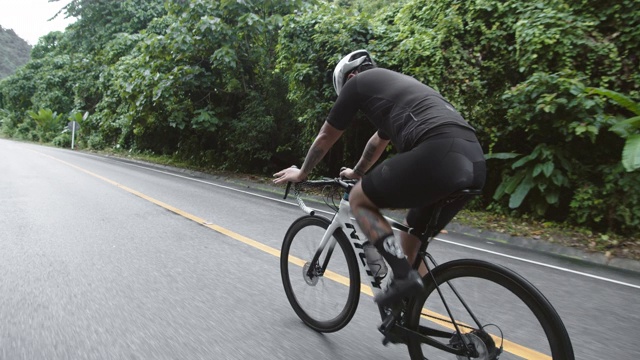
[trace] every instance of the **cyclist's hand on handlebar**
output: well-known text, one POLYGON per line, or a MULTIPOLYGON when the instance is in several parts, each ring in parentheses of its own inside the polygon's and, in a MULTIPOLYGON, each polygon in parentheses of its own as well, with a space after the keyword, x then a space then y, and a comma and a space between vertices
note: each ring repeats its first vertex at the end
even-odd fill
POLYGON ((361 178, 361 176, 356 173, 353 169, 345 167, 342 167, 340 170, 340 178, 347 179, 354 179, 356 180, 361 178))
POLYGON ((272 181, 276 184, 279 184, 289 182, 297 183, 305 180, 307 176, 299 169, 295 167, 291 167, 282 170, 274 174, 275 179, 272 181))

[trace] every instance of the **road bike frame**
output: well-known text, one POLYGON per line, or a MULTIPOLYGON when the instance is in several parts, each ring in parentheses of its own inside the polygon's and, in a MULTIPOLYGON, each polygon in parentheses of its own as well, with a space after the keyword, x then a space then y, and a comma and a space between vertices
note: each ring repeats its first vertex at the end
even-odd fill
MULTIPOLYGON (((439 232, 438 220, 441 210, 450 204, 460 205, 472 196, 481 193, 476 189, 464 189, 450 195, 433 205, 434 212, 423 233, 385 216, 394 231, 402 231, 418 237, 422 242, 412 268, 418 269, 422 262, 426 265, 428 276, 424 278, 425 291, 390 306, 379 306, 382 322, 378 329, 384 336, 383 343, 407 343, 412 358, 423 358, 422 345, 427 345, 457 356, 470 358, 497 359, 503 350, 504 338, 501 327, 493 322, 480 322, 470 307, 457 289, 456 279, 479 279, 498 286, 509 294, 518 296, 520 305, 526 306, 544 332, 550 350, 556 359, 574 359, 570 339, 560 317, 545 297, 528 281, 516 273, 504 267, 481 260, 467 259, 454 260, 438 265, 426 249, 439 232), (423 306, 431 294, 439 301, 445 313, 438 319, 450 324, 450 330, 441 330, 430 325, 421 325, 420 319, 425 317, 423 306), (494 327, 499 333, 492 335, 483 329, 488 326, 494 327), (464 316, 454 315, 455 306, 464 312, 464 316), (501 340, 499 346, 491 338, 501 340), (466 322, 457 321, 463 316, 466 322)), ((306 206, 300 197, 299 186, 294 187, 299 207, 310 216, 299 218, 289 229, 283 243, 283 255, 289 254, 291 243, 299 231, 307 226, 320 226, 325 229, 317 248, 312 251, 312 259, 303 266, 303 275, 308 285, 315 286, 313 279, 324 275, 337 243, 348 252, 347 256, 351 283, 348 303, 341 315, 328 322, 320 323, 306 312, 297 300, 291 286, 286 256, 281 258, 281 268, 286 294, 295 311, 307 325, 321 332, 330 332, 339 330, 349 322, 357 306, 356 291, 361 289, 360 283, 367 282, 359 275, 364 271, 368 277, 369 283, 374 296, 382 291, 382 281, 374 276, 366 260, 364 246, 368 240, 351 215, 349 192, 354 186, 353 182, 340 179, 326 179, 298 184, 313 187, 335 186, 345 190, 339 204, 326 202, 335 212, 331 220, 323 217, 310 221, 316 211, 306 206), (345 242, 349 242, 353 254, 349 249, 345 242)), ((284 194, 286 198, 290 188, 289 184, 284 194)), ((393 277, 388 275, 387 281, 393 277)), ((434 315, 426 315, 429 319, 434 315)), ((460 289, 464 290, 464 283, 460 289)))
MULTIPOLYGON (((362 233, 360 228, 351 216, 350 205, 348 201, 348 193, 345 193, 338 206, 338 210, 333 217, 329 226, 325 232, 319 245, 312 263, 317 263, 325 248, 327 252, 326 261, 330 259, 333 250, 337 242, 333 235, 339 228, 347 237, 357 258, 361 271, 367 274, 374 295, 381 291, 382 282, 374 276, 366 260, 363 246, 368 240, 362 233)), ((314 215, 314 210, 307 207, 296 193, 296 197, 299 205, 308 215, 314 215)), ((399 224, 392 219, 384 217, 394 228, 399 224)), ((322 268, 326 268, 327 264, 325 263, 322 268)), ((344 186, 348 186, 346 182, 344 186)))
MULTIPOLYGON (((326 269, 337 241, 333 235, 338 229, 346 235, 358 260, 360 270, 366 272, 374 296, 382 291, 382 282, 374 276, 366 260, 363 246, 368 240, 364 235, 352 216, 349 201, 349 193, 354 183, 340 180, 332 180, 347 189, 341 199, 337 210, 324 234, 311 263, 317 264, 322 254, 326 251, 325 261, 321 268, 326 269)), ((418 234, 412 229, 384 215, 385 220, 389 223, 393 230, 406 232, 415 235, 421 240, 422 244, 414 262, 414 269, 423 261, 428 270, 427 258, 436 266, 438 265, 426 250, 430 241, 435 235, 434 231, 441 207, 436 207, 436 212, 427 227, 427 231, 423 234, 418 234)), ((445 351, 458 355, 467 355, 464 349, 455 350, 429 336, 442 337, 450 337, 450 333, 429 328, 428 334, 420 334, 408 329, 401 327, 406 336, 420 336, 425 343, 445 351)), ((382 323, 379 330, 386 334, 399 318, 399 313, 395 309, 379 307, 382 323)), ((296 186, 295 194, 298 205, 306 213, 311 216, 315 215, 315 210, 308 207, 299 195, 299 191, 296 186)), ((480 192, 466 190, 459 193, 459 195, 474 195, 480 192)), ((319 275, 313 273, 314 269, 310 267, 306 276, 312 277, 319 275)), ((457 324, 449 314, 458 333, 460 332, 457 324)), ((285 199, 289 191, 290 183, 285 192, 285 199)), ((391 341, 385 336, 384 343, 391 341)), ((463 338, 459 339, 464 343, 463 338)))
MULTIPOLYGON (((338 180, 339 184, 348 189, 344 194, 340 202, 337 210, 318 247, 318 250, 313 259, 313 263, 317 262, 325 247, 329 244, 329 251, 333 251, 336 241, 329 243, 333 238, 332 236, 339 228, 347 236, 356 256, 359 260, 360 269, 366 273, 369 278, 372 289, 375 296, 381 289, 381 283, 373 274, 367 263, 363 246, 368 240, 363 234, 356 221, 351 215, 351 208, 348 200, 349 196, 349 191, 353 185, 352 183, 338 180)), ((437 264, 433 258, 426 252, 426 248, 435 235, 434 231, 439 213, 440 207, 436 207, 437 212, 433 217, 427 227, 427 231, 423 234, 418 234, 411 228, 402 224, 387 216, 383 216, 394 231, 406 232, 416 236, 421 240, 422 245, 413 265, 416 269, 423 261, 428 268, 427 259, 428 257, 435 267, 437 264)), ((296 188, 295 192, 297 203, 302 210, 309 215, 314 215, 315 211, 307 206, 299 196, 299 192, 296 188)), ((475 195, 480 192, 466 191, 459 193, 463 195, 475 195)), ((328 253, 327 260, 332 253, 328 253)), ((326 269, 326 264, 322 267, 326 269)), ((289 187, 285 192, 288 193, 289 187)))

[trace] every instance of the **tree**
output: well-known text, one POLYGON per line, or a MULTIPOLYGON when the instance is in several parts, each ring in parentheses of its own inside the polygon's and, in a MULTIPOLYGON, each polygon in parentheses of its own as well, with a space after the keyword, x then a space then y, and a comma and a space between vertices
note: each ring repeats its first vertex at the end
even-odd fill
MULTIPOLYGON (((595 229, 636 233, 640 222, 640 174, 625 171, 619 159, 632 168, 636 167, 636 124, 633 112, 588 92, 595 87, 636 100, 640 94, 638 44, 640 40, 640 1, 616 0, 612 3, 577 0, 494 1, 426 0, 386 1, 223 0, 219 1, 74 0, 59 13, 79 19, 64 32, 46 35, 34 48, 32 60, 0 83, 0 113, 5 133, 37 140, 36 122, 26 112, 48 110, 62 114, 90 113, 82 126, 82 146, 110 146, 169 155, 197 165, 264 173, 299 162, 336 99, 331 80, 333 68, 342 56, 358 48, 368 48, 380 66, 403 72, 437 89, 457 107, 476 130, 490 160, 484 205, 497 211, 589 225, 595 229)), ((357 118, 317 171, 334 174, 342 164, 356 161, 373 128, 365 119, 357 118)))

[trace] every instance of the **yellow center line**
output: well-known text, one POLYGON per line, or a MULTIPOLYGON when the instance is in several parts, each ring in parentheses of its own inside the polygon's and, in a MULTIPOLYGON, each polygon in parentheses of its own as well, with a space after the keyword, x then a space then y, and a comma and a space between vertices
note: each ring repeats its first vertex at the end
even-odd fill
MULTIPOLYGON (((493 339, 495 344, 499 346, 502 342, 504 351, 511 353, 525 359, 536 360, 553 360, 550 356, 547 355, 505 339, 504 340, 499 336, 489 334, 493 339)), ((453 324, 450 320, 442 320, 445 316, 436 312, 423 308, 421 311, 421 317, 427 320, 453 331, 456 330, 453 324)), ((462 333, 466 333, 469 327, 468 325, 462 322, 455 322, 461 327, 460 329, 462 333)))
MULTIPOLYGON (((242 235, 217 225, 211 223, 197 216, 191 214, 132 189, 114 181, 78 166, 49 155, 35 151, 37 153, 50 158, 108 183, 176 214, 238 241, 279 258, 281 254, 279 250, 242 235)), ((503 340, 504 350, 525 359, 536 360, 552 360, 549 356, 507 340, 503 340)), ((444 316, 429 310, 423 309, 422 314, 423 318, 450 329, 455 330, 454 326, 449 322, 434 319, 434 317, 438 318, 444 316)), ((350 282, 349 278, 328 270, 324 273, 324 277, 349 287, 350 282)), ((290 254, 288 261, 298 266, 303 267, 306 261, 291 255, 290 254)), ((361 292, 369 296, 373 296, 373 292, 371 288, 365 284, 361 284, 361 292)), ((501 338, 491 334, 496 344, 500 344, 501 338)))

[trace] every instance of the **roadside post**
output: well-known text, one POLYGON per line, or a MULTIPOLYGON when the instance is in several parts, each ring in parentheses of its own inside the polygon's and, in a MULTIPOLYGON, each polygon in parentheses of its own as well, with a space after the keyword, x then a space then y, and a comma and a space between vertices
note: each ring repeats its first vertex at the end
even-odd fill
POLYGON ((75 133, 77 128, 79 128, 79 124, 75 121, 72 121, 68 123, 67 127, 72 130, 71 149, 73 150, 75 146, 75 133))

